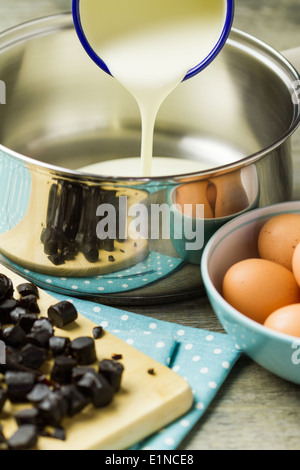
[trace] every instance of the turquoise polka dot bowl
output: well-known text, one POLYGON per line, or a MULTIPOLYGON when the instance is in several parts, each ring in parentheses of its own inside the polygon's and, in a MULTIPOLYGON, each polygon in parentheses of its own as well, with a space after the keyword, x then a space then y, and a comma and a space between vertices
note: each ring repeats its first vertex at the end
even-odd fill
POLYGON ((251 211, 236 218, 229 222, 216 232, 205 247, 201 263, 201 272, 208 297, 214 311, 225 330, 235 342, 238 348, 242 349, 247 355, 264 368, 277 376, 300 385, 300 338, 291 336, 271 330, 245 316, 226 302, 222 296, 222 281, 227 270, 236 263, 244 259, 258 257, 257 242, 259 231, 266 221, 279 214, 288 213, 300 213, 300 201, 282 203, 251 211))

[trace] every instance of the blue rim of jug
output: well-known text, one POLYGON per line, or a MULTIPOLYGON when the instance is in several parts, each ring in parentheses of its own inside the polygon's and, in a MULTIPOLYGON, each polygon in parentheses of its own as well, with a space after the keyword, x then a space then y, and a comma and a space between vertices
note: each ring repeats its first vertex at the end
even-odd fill
MULTIPOLYGON (((226 43, 232 27, 234 15, 234 0, 227 0, 227 12, 224 27, 218 42, 208 56, 201 62, 187 73, 183 80, 184 81, 194 76, 209 65, 214 60, 226 43)), ((104 71, 109 75, 113 76, 105 63, 92 48, 84 32, 80 17, 80 0, 72 0, 72 8, 73 20, 76 32, 83 47, 92 60, 104 71)))

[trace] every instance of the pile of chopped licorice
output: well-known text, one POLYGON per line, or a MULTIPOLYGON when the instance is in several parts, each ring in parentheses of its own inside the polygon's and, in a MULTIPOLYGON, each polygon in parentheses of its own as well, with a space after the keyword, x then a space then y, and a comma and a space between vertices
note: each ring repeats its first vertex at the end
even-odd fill
POLYGON ((12 280, 0 273, 0 339, 5 345, 5 363, 0 365, 0 450, 21 450, 33 448, 37 445, 39 436, 65 440, 67 436, 62 424, 64 417, 74 417, 89 405, 98 408, 107 406, 119 389, 124 368, 122 364, 114 359, 107 359, 97 362, 95 340, 102 337, 102 327, 94 327, 91 337, 79 337, 73 340, 63 336, 55 336, 54 328, 61 328, 77 319, 78 315, 77 310, 71 302, 63 301, 49 307, 47 313, 47 317, 42 317, 38 303, 39 295, 38 289, 34 284, 26 282, 16 286, 20 299, 14 299, 14 288, 12 280), (22 404, 26 406, 14 415, 18 428, 12 436, 5 436, 1 422, 1 415, 7 400, 14 404, 22 404), (50 365, 50 372, 43 372, 46 364, 50 365))

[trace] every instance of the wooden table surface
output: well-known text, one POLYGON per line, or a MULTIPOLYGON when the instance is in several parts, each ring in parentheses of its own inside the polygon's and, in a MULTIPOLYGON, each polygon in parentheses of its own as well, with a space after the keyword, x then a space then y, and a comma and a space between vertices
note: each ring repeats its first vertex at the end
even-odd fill
MULTIPOLYGON (((300 391, 299 387, 274 376, 243 355, 236 365, 203 418, 195 427, 182 444, 180 450, 256 450, 300 450, 299 436, 300 432, 300 391)), ((236 10, 234 26, 258 37, 278 50, 283 50, 300 46, 300 7, 299 0, 236 0, 236 10)), ((131 311, 163 320, 214 331, 224 332, 205 297, 179 303, 160 306, 130 308, 131 311)), ((24 21, 39 17, 70 10, 72 0, 0 0, 0 31, 24 21)), ((294 185, 294 198, 300 198, 300 129, 293 138, 293 151, 295 180, 294 185)))

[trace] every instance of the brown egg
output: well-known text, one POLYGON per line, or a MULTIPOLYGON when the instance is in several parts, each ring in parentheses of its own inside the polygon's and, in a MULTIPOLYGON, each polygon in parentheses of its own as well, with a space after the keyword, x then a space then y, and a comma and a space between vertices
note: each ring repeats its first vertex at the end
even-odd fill
POLYGON ((296 247, 293 254, 292 263, 292 267, 293 273, 298 284, 300 287, 300 242, 296 247))
POLYGON ((276 310, 284 306, 300 302, 300 290, 292 272, 280 265, 268 260, 254 258, 241 261, 232 266, 225 275, 223 282, 223 295, 226 301, 243 314, 262 324, 270 314, 276 310))
POLYGON ((215 185, 216 189, 215 216, 217 218, 225 217, 236 214, 246 209, 249 205, 249 200, 242 182, 241 177, 241 171, 237 169, 237 171, 211 179, 210 181, 215 185))
POLYGON ((264 326, 277 331, 293 336, 300 337, 300 304, 298 303, 283 307, 277 310, 267 317, 266 321, 264 322, 264 326))
POLYGON ((282 214, 272 218, 267 222, 264 225, 259 233, 258 244, 259 255, 263 258, 280 264, 291 270, 292 270, 292 259, 294 251, 300 240, 300 214, 282 214))
POLYGON ((176 203, 180 205, 184 212, 184 205, 191 205, 189 212, 188 210, 186 210, 190 208, 185 207, 185 215, 188 215, 192 217, 196 217, 196 204, 204 205, 204 219, 210 219, 214 217, 211 206, 207 198, 207 192, 209 181, 206 181, 187 183, 179 187, 176 191, 176 203))

